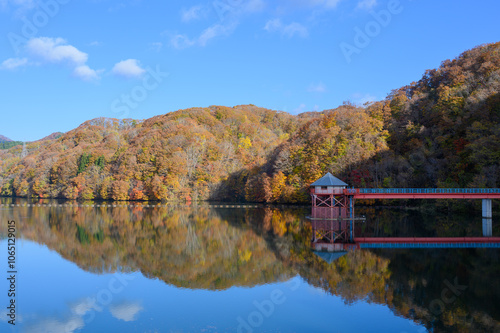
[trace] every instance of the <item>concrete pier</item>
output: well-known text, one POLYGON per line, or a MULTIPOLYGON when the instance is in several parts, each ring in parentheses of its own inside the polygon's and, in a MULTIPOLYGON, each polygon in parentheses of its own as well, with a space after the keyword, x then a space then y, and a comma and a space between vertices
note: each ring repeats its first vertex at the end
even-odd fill
POLYGON ((492 200, 490 199, 482 199, 482 217, 484 218, 491 219, 492 217, 492 200))

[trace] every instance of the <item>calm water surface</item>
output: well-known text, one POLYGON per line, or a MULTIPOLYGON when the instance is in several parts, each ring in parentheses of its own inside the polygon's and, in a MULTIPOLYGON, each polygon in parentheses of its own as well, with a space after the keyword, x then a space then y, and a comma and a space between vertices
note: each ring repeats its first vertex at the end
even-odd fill
MULTIPOLYGON (((0 257, 2 272, 0 287, 0 332, 409 332, 500 332, 500 277, 499 249, 379 250, 354 250, 330 263, 325 262, 310 249, 311 229, 306 217, 311 211, 307 208, 260 207, 256 208, 215 208, 207 204, 195 206, 139 207, 22 207, 27 201, 17 200, 15 207, 0 207, 0 257), (7 272, 7 220, 17 221, 17 315, 15 328, 7 322, 8 289, 7 272)), ((482 236, 481 216, 440 213, 419 209, 358 208, 357 214, 366 215, 366 221, 356 227, 358 234, 369 236, 482 236)), ((500 236, 499 228, 493 223, 493 236, 500 236)), ((3 203, 12 203, 11 199, 1 199, 3 203)))

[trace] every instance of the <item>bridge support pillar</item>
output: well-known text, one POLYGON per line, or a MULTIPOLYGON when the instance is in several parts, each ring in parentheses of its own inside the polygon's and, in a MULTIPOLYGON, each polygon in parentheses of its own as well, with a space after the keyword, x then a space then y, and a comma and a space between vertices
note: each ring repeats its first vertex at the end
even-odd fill
POLYGON ((492 237, 492 219, 490 218, 483 218, 482 221, 482 223, 483 237, 492 237))
POLYGON ((492 200, 490 199, 482 199, 482 217, 485 218, 491 219, 492 217, 492 200))

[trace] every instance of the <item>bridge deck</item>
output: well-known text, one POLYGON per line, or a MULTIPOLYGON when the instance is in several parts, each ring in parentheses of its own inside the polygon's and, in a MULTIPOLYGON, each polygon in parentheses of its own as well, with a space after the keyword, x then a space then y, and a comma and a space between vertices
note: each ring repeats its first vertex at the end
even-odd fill
POLYGON ((354 242, 361 248, 500 248, 500 237, 384 237, 377 238, 359 237, 355 237, 354 242))
POLYGON ((500 199, 500 189, 496 188, 487 189, 487 188, 480 189, 466 188, 453 188, 445 189, 438 188, 434 189, 414 188, 383 188, 379 189, 362 188, 358 189, 344 189, 344 195, 351 195, 357 199, 500 199))
POLYGON ((355 243, 407 243, 411 242, 420 243, 465 243, 470 242, 474 243, 489 242, 496 242, 500 243, 500 237, 355 237, 354 240, 355 243))

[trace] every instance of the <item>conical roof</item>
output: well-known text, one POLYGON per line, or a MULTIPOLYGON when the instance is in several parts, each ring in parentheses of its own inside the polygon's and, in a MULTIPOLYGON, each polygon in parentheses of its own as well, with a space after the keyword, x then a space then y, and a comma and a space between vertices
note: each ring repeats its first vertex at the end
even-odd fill
POLYGON ((312 252, 325 261, 329 264, 338 259, 347 253, 346 251, 334 252, 328 252, 314 251, 312 252))
POLYGON ((348 186, 347 184, 334 176, 330 173, 328 172, 327 174, 310 185, 311 186, 338 186, 336 187, 344 186, 348 186))

